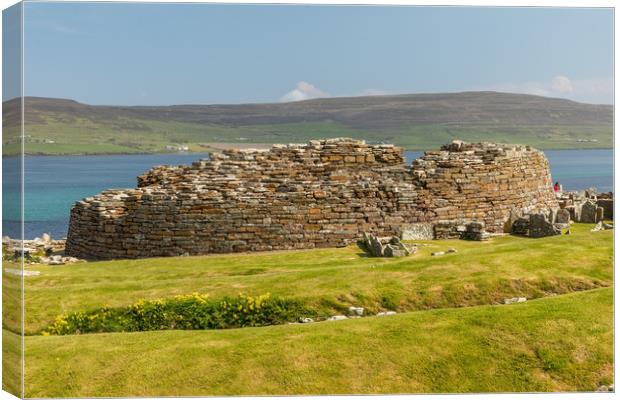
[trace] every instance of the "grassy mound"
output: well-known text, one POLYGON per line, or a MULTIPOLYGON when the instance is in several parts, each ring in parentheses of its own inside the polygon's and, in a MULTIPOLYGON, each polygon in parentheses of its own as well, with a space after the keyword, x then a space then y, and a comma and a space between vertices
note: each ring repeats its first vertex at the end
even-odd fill
POLYGON ((535 300, 519 304, 436 310, 344 321, 212 331, 167 331, 61 336, 26 336, 26 397, 224 395, 365 393, 488 392, 553 391, 591 391, 601 384, 609 384, 613 376, 613 289, 606 288, 535 300))

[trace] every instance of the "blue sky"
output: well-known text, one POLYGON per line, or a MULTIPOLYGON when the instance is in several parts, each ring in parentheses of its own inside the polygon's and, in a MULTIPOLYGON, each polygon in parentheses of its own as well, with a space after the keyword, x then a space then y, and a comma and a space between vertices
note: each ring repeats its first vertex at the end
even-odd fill
POLYGON ((389 7, 178 4, 42 3, 30 2, 25 4, 25 91, 27 95, 69 98, 90 104, 157 105, 164 104, 274 102, 318 97, 372 94, 438 92, 473 90, 495 90, 538 94, 596 103, 613 103, 613 15, 611 9, 389 7))

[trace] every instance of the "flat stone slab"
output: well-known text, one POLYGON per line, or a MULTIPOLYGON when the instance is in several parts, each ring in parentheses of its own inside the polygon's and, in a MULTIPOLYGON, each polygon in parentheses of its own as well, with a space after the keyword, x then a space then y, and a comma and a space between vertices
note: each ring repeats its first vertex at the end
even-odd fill
POLYGON ((22 270, 10 268, 5 268, 4 271, 9 274, 13 275, 22 276, 36 276, 40 275, 40 271, 30 270, 22 270))

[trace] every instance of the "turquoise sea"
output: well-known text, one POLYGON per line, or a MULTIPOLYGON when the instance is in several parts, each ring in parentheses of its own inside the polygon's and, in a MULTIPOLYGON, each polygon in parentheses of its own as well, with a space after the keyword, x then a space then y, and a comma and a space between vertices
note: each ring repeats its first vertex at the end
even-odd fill
MULTIPOLYGON (((105 189, 136 187, 136 177, 156 165, 171 165, 188 164, 200 158, 208 158, 207 154, 192 154, 127 155, 101 156, 26 156, 25 161, 25 238, 33 238, 47 231, 55 238, 65 237, 67 231, 69 212, 73 203, 85 197, 93 195, 105 189)), ((595 187, 602 191, 613 191, 613 149, 601 150, 551 150, 545 151, 550 163, 553 180, 561 182, 565 190, 578 190, 595 187)), ((20 230, 19 193, 19 159, 14 157, 3 158, 3 215, 2 234, 18 238, 20 230)), ((407 163, 420 156, 423 152, 406 152, 407 163)))

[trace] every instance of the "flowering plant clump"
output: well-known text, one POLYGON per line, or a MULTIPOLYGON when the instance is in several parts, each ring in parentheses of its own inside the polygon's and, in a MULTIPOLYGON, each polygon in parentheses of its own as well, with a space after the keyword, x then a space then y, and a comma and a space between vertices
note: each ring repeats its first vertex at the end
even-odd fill
POLYGON ((189 295, 180 295, 175 297, 152 300, 141 300, 129 306, 115 308, 105 307, 85 312, 74 312, 58 316, 55 321, 42 332, 43 335, 60 335, 103 332, 123 332, 178 329, 219 329, 273 325, 296 321, 304 316, 312 313, 296 300, 273 297, 267 294, 256 297, 241 295, 234 297, 227 297, 217 300, 210 300, 208 296, 196 293, 189 295))

